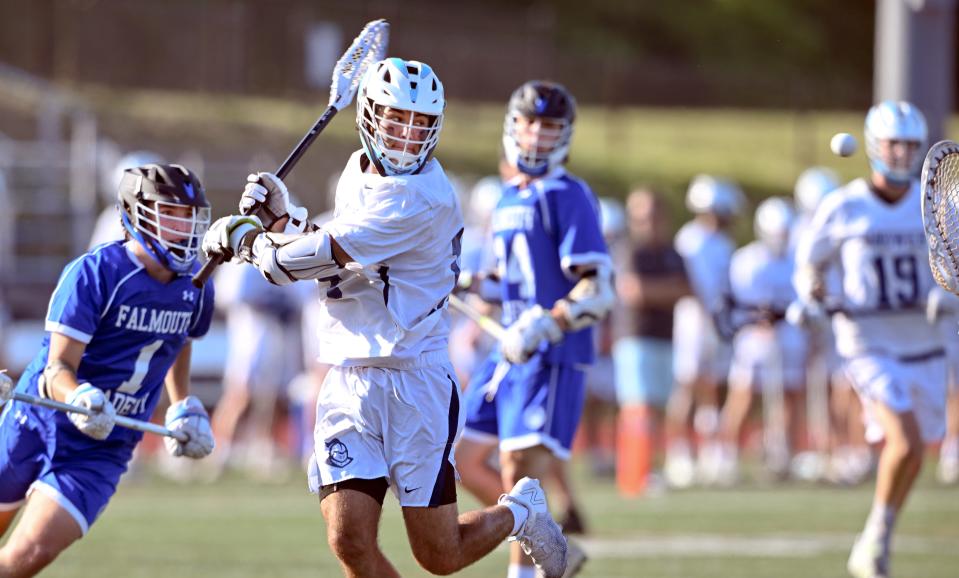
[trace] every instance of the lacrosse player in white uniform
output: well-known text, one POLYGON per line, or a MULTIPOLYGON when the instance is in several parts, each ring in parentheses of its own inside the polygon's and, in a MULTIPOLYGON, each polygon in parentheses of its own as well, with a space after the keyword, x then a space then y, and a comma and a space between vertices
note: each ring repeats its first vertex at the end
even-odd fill
POLYGON ((717 482, 730 486, 738 477, 738 440, 756 391, 763 396, 764 432, 767 467, 775 474, 782 476, 787 470, 789 463, 789 444, 796 445, 798 420, 798 398, 803 386, 807 347, 805 336, 798 327, 782 322, 785 310, 795 297, 792 282, 794 265, 789 243, 795 212, 789 202, 782 198, 775 197, 764 200, 757 208, 754 218, 755 241, 737 250, 733 255, 730 268, 731 299, 729 315, 731 323, 739 329, 733 338, 733 352, 728 381, 729 391, 721 416, 720 438, 723 444, 723 455, 717 482))
POLYGON ((712 317, 728 290, 729 263, 736 246, 726 231, 744 204, 743 193, 735 184, 706 175, 699 175, 693 179, 687 192, 686 206, 696 217, 681 228, 675 238, 675 248, 684 259, 694 295, 680 299, 675 308, 674 331, 674 373, 677 384, 669 400, 666 424, 667 450, 664 472, 668 483, 675 487, 687 487, 693 483, 696 473, 693 465, 687 428, 687 421, 695 401, 694 427, 704 441, 699 453, 700 478, 707 483, 715 481, 720 452, 718 444, 715 440, 719 421, 717 390, 719 382, 725 378, 729 360, 728 347, 719 340, 712 317))
POLYGON ((837 296, 843 311, 833 317, 838 351, 845 361, 847 373, 861 399, 867 415, 867 439, 874 442, 884 437, 886 442, 880 454, 874 502, 863 531, 853 548, 846 568, 857 578, 888 577, 892 528, 922 465, 924 442, 940 439, 944 430, 946 378, 942 338, 925 317, 925 301, 933 282, 926 263, 927 249, 920 211, 920 185, 915 177, 925 152, 927 133, 925 119, 917 108, 906 102, 885 101, 869 109, 865 123, 865 138, 872 171, 869 179, 856 179, 823 200, 797 250, 796 287, 805 318, 822 313, 827 294, 826 271, 838 266, 842 273, 841 293, 837 296))
POLYGON ((477 561, 508 537, 520 542, 547 577, 559 578, 566 568, 566 541, 548 511, 540 482, 525 477, 493 507, 458 515, 452 449, 463 427, 459 387, 449 360, 447 298, 457 281, 463 221, 458 199, 439 162, 432 157, 442 126, 445 101, 442 85, 428 64, 391 58, 372 64, 357 94, 357 126, 363 147, 350 157, 337 187, 334 218, 318 230, 297 218, 306 211, 290 206, 285 185, 271 173, 251 175, 240 206, 255 208, 254 216, 228 216, 217 221, 203 242, 208 254, 236 255, 257 267, 268 280, 281 286, 300 280, 318 280, 322 303, 319 342, 321 360, 331 365, 318 399, 311 487, 319 493, 330 546, 348 577, 390 577, 399 575, 377 546, 378 524, 386 491, 390 486, 401 504, 413 556, 431 574, 451 574, 477 561))
MULTIPOLYGON (((818 388, 830 385, 829 402, 831 440, 824 439, 827 433, 818 431, 814 418, 810 420, 810 434, 815 452, 824 452, 829 444, 833 446, 828 465, 819 461, 820 454, 814 455, 813 469, 816 478, 823 474, 831 481, 842 484, 859 484, 870 474, 872 455, 863 438, 862 413, 861 406, 842 368, 842 361, 836 350, 835 337, 830 324, 822 323, 804 329, 809 338, 810 356, 807 377, 807 399, 812 413, 818 388)), ((793 249, 802 234, 810 225, 816 209, 825 197, 840 187, 839 176, 829 168, 817 166, 806 170, 798 177, 794 190, 795 202, 799 212, 792 237, 793 249)), ((839 292, 842 281, 840 271, 835 268, 830 271, 827 281, 827 295, 839 292)))

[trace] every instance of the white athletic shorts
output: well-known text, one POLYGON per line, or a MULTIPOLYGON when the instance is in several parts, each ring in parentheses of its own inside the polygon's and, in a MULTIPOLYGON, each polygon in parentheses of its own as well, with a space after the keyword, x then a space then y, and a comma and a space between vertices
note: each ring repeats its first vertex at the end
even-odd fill
POLYGON ((912 411, 917 419, 923 439, 927 443, 941 439, 945 432, 946 402, 946 364, 944 355, 940 354, 904 360, 885 355, 860 355, 847 361, 845 367, 846 373, 863 403, 867 442, 875 443, 883 438, 883 432, 875 415, 874 404, 880 402, 897 413, 912 411))
POLYGON ((728 372, 730 360, 730 346, 719 338, 710 315, 694 297, 684 297, 677 302, 674 312, 674 333, 673 337, 674 349, 674 376, 678 384, 690 383, 699 376, 708 376, 719 382, 724 380, 728 372))
POLYGON ((593 363, 586 371, 586 376, 585 381, 587 394, 606 403, 617 404, 617 398, 614 366, 612 357, 607 355, 598 355, 593 363))
POLYGON ((460 390, 446 350, 425 353, 403 368, 333 366, 327 374, 317 401, 317 416, 314 434, 315 454, 319 476, 318 486, 325 486, 351 479, 371 479, 386 478, 402 506, 424 507, 440 504, 441 494, 451 481, 445 478, 455 474, 455 463, 452 449, 462 432, 465 416, 460 403, 460 390))
POLYGON ((734 388, 750 388, 758 392, 776 377, 776 371, 772 364, 781 354, 780 369, 784 391, 801 391, 805 382, 805 369, 808 356, 808 346, 805 335, 795 327, 784 324, 778 324, 774 333, 767 328, 753 327, 743 328, 735 337, 729 375, 729 387, 734 388))

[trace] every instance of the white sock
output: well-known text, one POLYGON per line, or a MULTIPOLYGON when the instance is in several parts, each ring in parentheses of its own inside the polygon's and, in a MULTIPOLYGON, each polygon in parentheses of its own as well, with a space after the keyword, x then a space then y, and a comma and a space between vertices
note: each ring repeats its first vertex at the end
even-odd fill
POLYGON ((536 568, 533 566, 525 566, 511 563, 508 568, 507 578, 536 578, 536 568))
POLYGON ((865 534, 876 536, 884 540, 888 538, 892 531, 896 518, 896 511, 890 506, 885 504, 875 503, 867 519, 864 531, 865 534))
POLYGON ((940 460, 949 459, 955 459, 959 458, 959 436, 947 436, 941 445, 940 456, 940 460))
POLYGON ((515 536, 527 521, 529 514, 529 510, 524 506, 518 503, 508 500, 504 500, 502 504, 509 508, 513 515, 514 521, 514 526, 510 533, 510 536, 515 536))

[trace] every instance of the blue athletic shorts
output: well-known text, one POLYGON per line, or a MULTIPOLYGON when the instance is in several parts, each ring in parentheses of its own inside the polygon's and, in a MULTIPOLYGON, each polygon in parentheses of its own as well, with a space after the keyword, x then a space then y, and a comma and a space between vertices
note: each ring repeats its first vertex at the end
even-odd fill
POLYGON ((18 509, 32 491, 43 492, 71 514, 85 534, 110 500, 132 454, 133 446, 127 443, 98 442, 79 432, 59 432, 51 416, 45 416, 46 410, 13 401, 7 403, 0 415, 0 511, 18 509))
POLYGON ((538 355, 524 365, 509 365, 495 354, 484 362, 471 380, 465 396, 466 420, 464 438, 498 440, 502 451, 515 451, 543 445, 559 458, 568 460, 574 436, 580 420, 585 393, 585 374, 583 370, 570 365, 544 363, 538 355), (487 401, 487 394, 494 379, 499 381, 493 401, 487 401), (505 364, 497 371, 498 363, 505 364))
POLYGON ((628 337, 619 339, 613 347, 613 357, 615 369, 615 378, 618 402, 622 405, 637 405, 642 404, 664 409, 672 392, 674 380, 673 371, 673 349, 670 341, 661 339, 628 337))

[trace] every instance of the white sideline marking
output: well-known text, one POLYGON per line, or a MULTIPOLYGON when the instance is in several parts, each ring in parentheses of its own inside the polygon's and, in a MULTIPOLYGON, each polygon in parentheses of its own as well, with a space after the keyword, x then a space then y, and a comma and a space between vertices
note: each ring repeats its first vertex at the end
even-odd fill
MULTIPOLYGON (((814 557, 833 552, 849 552, 856 535, 846 534, 779 535, 759 537, 727 536, 712 534, 681 534, 668 536, 656 535, 640 535, 614 538, 576 537, 577 541, 591 558, 618 558, 623 559, 680 556, 786 557, 814 557)), ((941 551, 950 541, 921 537, 896 535, 895 540, 895 550, 899 552, 922 553, 941 551)))

